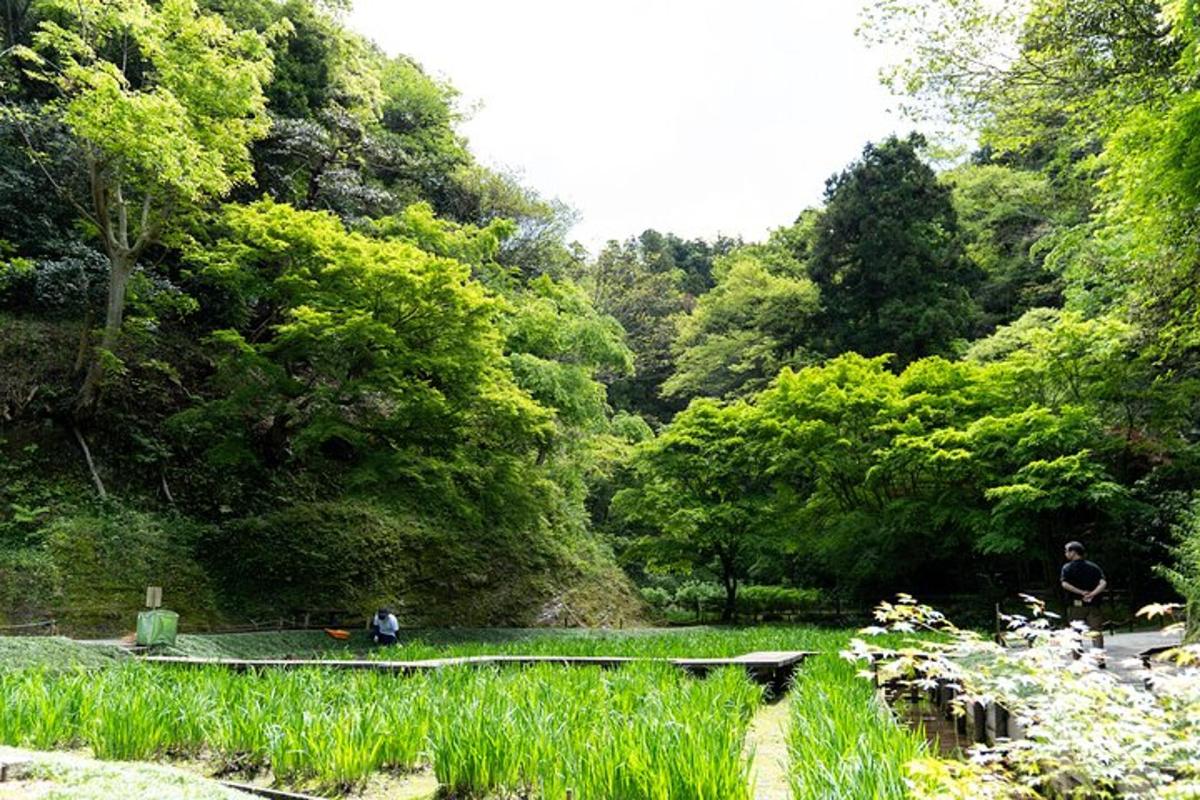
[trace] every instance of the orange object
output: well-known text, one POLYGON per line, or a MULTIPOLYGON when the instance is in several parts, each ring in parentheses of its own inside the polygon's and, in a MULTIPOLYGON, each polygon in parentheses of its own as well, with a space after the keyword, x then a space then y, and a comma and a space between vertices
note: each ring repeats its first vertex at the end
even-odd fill
POLYGON ((323 629, 326 634, 335 639, 342 640, 346 640, 350 638, 351 634, 347 631, 339 629, 323 629))

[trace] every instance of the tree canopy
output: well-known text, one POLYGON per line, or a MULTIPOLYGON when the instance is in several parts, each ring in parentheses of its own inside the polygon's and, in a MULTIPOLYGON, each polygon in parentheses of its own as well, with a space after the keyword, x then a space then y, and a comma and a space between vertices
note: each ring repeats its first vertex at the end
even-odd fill
POLYGON ((340 3, 300 0, 14 0, 0 18, 0 578, 19 574, 43 606, 77 594, 85 568, 122 568, 96 541, 172 563, 213 615, 314 601, 364 608, 402 596, 426 601, 437 622, 607 621, 639 613, 632 581, 677 588, 676 597, 720 597, 728 619, 741 589, 866 600, 900 590, 993 602, 1021 588, 1052 588, 1062 541, 1083 538, 1132 597, 1160 600, 1170 585, 1195 598, 1200 325, 1194 288, 1200 279, 1196 8, 1180 1, 890 0, 865 6, 861 35, 905 54, 881 76, 919 132, 872 142, 828 180, 819 205, 793 208, 761 242, 628 230, 594 253, 570 238, 577 212, 511 173, 480 164, 460 130, 466 115, 455 86, 408 55, 390 55, 344 25, 340 3), (326 569, 366 550, 395 553, 394 575, 326 569))

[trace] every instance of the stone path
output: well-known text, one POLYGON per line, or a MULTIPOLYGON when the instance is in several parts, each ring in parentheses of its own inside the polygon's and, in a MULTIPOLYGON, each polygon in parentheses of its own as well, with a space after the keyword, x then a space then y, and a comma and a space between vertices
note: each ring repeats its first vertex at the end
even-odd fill
POLYGON ((1180 636, 1165 636, 1159 631, 1144 631, 1146 632, 1120 633, 1105 636, 1105 646, 1108 668, 1123 681, 1141 684, 1148 673, 1140 663, 1139 653, 1150 648, 1180 644, 1180 636))
POLYGON ((746 751, 751 754, 751 777, 754 800, 791 800, 792 796, 788 779, 788 763, 787 736, 790 708, 787 696, 775 703, 764 703, 754 717, 746 737, 746 751))

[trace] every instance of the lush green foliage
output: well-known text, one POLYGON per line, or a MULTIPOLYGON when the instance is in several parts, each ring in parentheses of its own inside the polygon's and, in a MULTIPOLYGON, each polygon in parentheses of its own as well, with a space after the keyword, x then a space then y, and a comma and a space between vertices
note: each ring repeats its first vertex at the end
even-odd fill
POLYGON ((1177 547, 1175 551, 1176 563, 1165 571, 1177 592, 1185 598, 1186 602, 1185 612, 1188 625, 1187 632, 1189 640, 1194 641, 1200 638, 1200 503, 1195 503, 1182 517, 1176 529, 1177 547))
MULTIPOLYGON (((799 556, 790 576, 800 586, 833 580, 840 587, 877 592, 894 586, 916 587, 939 565, 951 573, 973 572, 972 561, 1007 571, 998 595, 1013 585, 1052 580, 1059 547, 1086 520, 1092 543, 1128 565, 1154 557, 1124 535, 1131 524, 1152 525, 1156 516, 1141 488, 1147 484, 1187 486, 1177 464, 1163 463, 1156 455, 1186 418, 1170 412, 1182 390, 1155 382, 1152 367, 1136 359, 1129 326, 1111 319, 1087 320, 1066 312, 1036 327, 1015 326, 976 346, 974 359, 955 363, 938 358, 915 361, 897 376, 882 360, 849 355, 795 372, 785 369, 771 386, 751 401, 721 406, 698 400, 656 440, 641 446, 634 461, 637 486, 617 496, 617 506, 645 531, 638 546, 662 559, 690 557, 696 566, 721 557, 715 573, 748 578, 755 551, 776 540, 799 556)), ((942 580, 939 588, 981 590, 977 582, 942 580)))
POLYGON ((638 487, 623 490, 614 497, 614 512, 631 524, 651 532, 641 537, 635 552, 653 568, 671 569, 683 565, 702 567, 714 562, 727 596, 722 618, 733 619, 738 585, 758 552, 767 547, 776 529, 766 507, 767 495, 758 453, 747 444, 756 422, 753 409, 740 403, 722 407, 712 402, 699 400, 675 418, 667 432, 641 446, 635 465, 638 487))
MULTIPOLYGON (((564 239, 569 212, 513 180, 475 164, 457 131, 456 91, 407 57, 385 58, 322 3, 303 0, 218 3, 61 3, 45 0, 7 18, 3 69, 0 302, 6 311, 0 341, 4 465, 15 477, 0 494, 0 572, 22 575, 4 586, 4 612, 33 615, 75 611, 80 625, 98 622, 97 607, 134 596, 146 578, 138 570, 116 569, 97 602, 80 587, 96 575, 47 549, 56 525, 120 527, 129 515, 170 519, 187 533, 172 551, 180 566, 168 579, 196 622, 213 612, 211 586, 221 612, 241 619, 268 608, 356 608, 420 593, 449 601, 435 613, 468 622, 533 621, 544 605, 569 606, 577 621, 636 616, 636 598, 587 524, 604 513, 624 454, 650 431, 641 419, 612 413, 603 381, 628 378, 634 360, 621 326, 572 281, 581 260, 564 239), (338 571, 365 546, 397 547, 395 569, 338 571), (81 477, 117 503, 93 506, 81 477), (436 559, 458 571, 436 574, 436 559)), ((647 244, 647 253, 697 286, 708 285, 707 246, 666 236, 647 244)), ((114 534, 107 546, 141 552, 139 535, 114 534)))
POLYGON ((980 143, 968 159, 917 134, 871 143, 829 181, 823 206, 804 210, 761 243, 689 240, 650 230, 590 256, 568 239, 573 213, 475 160, 457 130, 462 115, 452 86, 404 56, 387 57, 316 0, 11 3, 4 20, 0 119, 0 604, 13 617, 74 610, 78 618, 114 619, 160 567, 113 565, 112 552, 138 553, 140 564, 178 565, 162 577, 194 601, 190 617, 405 603, 413 620, 617 622, 637 615, 638 596, 615 569, 608 533, 633 577, 664 586, 670 572, 672 597, 648 597, 669 610, 705 597, 678 599, 679 585, 721 584, 725 613, 744 584, 865 598, 900 589, 965 593, 982 600, 1053 580, 1062 539, 1085 539, 1101 561, 1122 564, 1121 588, 1147 600, 1163 591, 1171 531, 1180 524, 1200 472, 1196 446, 1195 9, 1189 3, 1035 0, 999 8, 982 0, 892 0, 869 4, 864 36, 907 46, 911 56, 884 76, 916 115, 980 143), (94 565, 112 566, 112 588, 83 599, 94 565), (372 569, 362 552, 387 551, 386 568, 372 569))
POLYGON ((791 695, 791 726, 788 735, 793 796, 799 800, 835 797, 873 798, 879 800, 904 800, 910 796, 906 775, 907 765, 924 754, 926 743, 919 731, 908 730, 895 718, 893 710, 881 702, 872 684, 861 677, 856 667, 834 655, 827 655, 808 662, 798 676, 791 695))
MULTIPOLYGON (((1068 539, 1084 539, 1103 560, 1122 564, 1122 587, 1147 602, 1168 589, 1154 578, 1156 565, 1170 560, 1170 532, 1188 506, 1196 477, 1196 272, 1194 179, 1195 9, 1188 3, 1099 2, 1083 7, 1059 0, 1011 4, 938 0, 871 3, 864 11, 863 36, 907 54, 883 75, 909 112, 933 125, 950 122, 952 136, 929 148, 919 136, 876 143, 828 184, 826 204, 730 259, 733 265, 680 323, 676 372, 663 385, 678 397, 739 398, 726 408, 704 406, 707 434, 741 451, 719 478, 725 491, 757 496, 756 524, 786 545, 781 551, 760 536, 744 543, 775 552, 744 567, 743 579, 884 593, 901 588, 999 597, 1019 587, 1053 588, 1058 548, 1068 539), (954 161, 953 142, 978 138, 981 149, 939 176, 918 156, 938 152, 954 161), (723 414, 754 419, 733 434, 716 421, 723 414), (807 277, 816 294, 799 293, 807 277)), ((639 547, 678 540, 684 522, 701 518, 680 493, 653 521, 645 513, 623 530, 639 547)), ((647 495, 673 478, 647 444, 634 456, 630 496, 647 495)), ((723 574, 718 562, 690 565, 702 580, 723 574)))
POLYGON ((5 713, 0 723, 0 742, 48 748, 87 744, 100 759, 143 760, 170 752, 194 755, 209 748, 220 762, 242 770, 270 769, 276 780, 294 783, 312 779, 331 788, 358 785, 378 770, 431 764, 440 783, 461 797, 510 792, 563 796, 568 788, 584 796, 644 798, 736 798, 748 796, 747 770, 741 743, 761 691, 739 670, 726 670, 704 681, 695 681, 669 665, 633 667, 614 672, 548 666, 518 671, 459 669, 400 678, 379 673, 310 671, 238 674, 223 669, 166 671, 132 664, 96 673, 52 674, 30 671, 0 674, 5 713))
POLYGON ((818 307, 818 292, 814 284, 802 275, 803 268, 783 240, 784 236, 778 235, 766 245, 741 247, 717 261, 718 284, 699 299, 691 313, 681 320, 674 344, 677 363, 674 373, 662 384, 662 393, 672 396, 730 397, 763 388, 783 366, 798 366, 811 359, 813 319, 818 307))
POLYGON ((903 141, 893 138, 866 147, 860 160, 829 181, 826 191, 826 202, 809 261, 809 272, 821 293, 822 312, 816 322, 821 351, 833 355, 851 351, 870 356, 893 352, 900 367, 919 357, 952 354, 952 344, 970 331, 977 311, 969 293, 978 280, 975 266, 964 258, 955 211, 948 190, 915 151, 925 143, 918 135, 903 141))

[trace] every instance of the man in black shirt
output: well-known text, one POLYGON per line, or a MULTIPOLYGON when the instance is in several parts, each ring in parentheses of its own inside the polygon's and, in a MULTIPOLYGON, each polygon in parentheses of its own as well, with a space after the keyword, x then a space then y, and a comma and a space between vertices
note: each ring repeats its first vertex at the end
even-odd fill
POLYGON ((1068 562, 1061 568, 1061 585, 1068 595, 1068 621, 1084 621, 1091 632, 1097 647, 1103 648, 1103 617, 1100 605, 1100 597, 1108 586, 1103 572, 1100 567, 1085 558, 1086 554, 1085 548, 1080 542, 1072 541, 1065 545, 1065 556, 1068 562))

